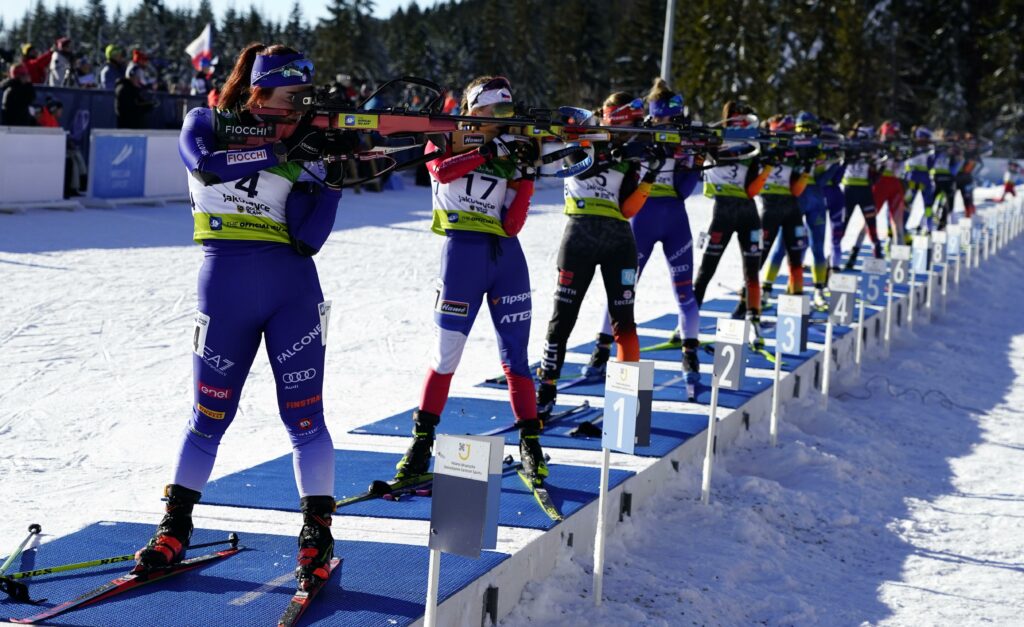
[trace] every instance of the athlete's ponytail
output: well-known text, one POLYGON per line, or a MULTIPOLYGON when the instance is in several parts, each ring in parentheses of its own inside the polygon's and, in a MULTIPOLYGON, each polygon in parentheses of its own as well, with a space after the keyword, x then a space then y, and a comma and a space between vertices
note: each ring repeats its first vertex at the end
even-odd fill
POLYGON ((256 55, 268 47, 262 43, 251 43, 240 53, 230 74, 223 86, 218 101, 218 107, 227 110, 239 109, 249 98, 251 74, 256 55))
POLYGON ((288 46, 277 44, 268 46, 262 43, 255 42, 248 45, 240 54, 228 78, 222 88, 218 103, 218 108, 226 110, 234 110, 255 106, 262 102, 272 92, 273 88, 251 88, 251 73, 257 55, 270 55, 297 54, 296 50, 288 46))
POLYGON ((670 89, 666 81, 660 77, 655 79, 649 92, 645 98, 648 103, 662 100, 666 101, 677 95, 677 94, 670 89))

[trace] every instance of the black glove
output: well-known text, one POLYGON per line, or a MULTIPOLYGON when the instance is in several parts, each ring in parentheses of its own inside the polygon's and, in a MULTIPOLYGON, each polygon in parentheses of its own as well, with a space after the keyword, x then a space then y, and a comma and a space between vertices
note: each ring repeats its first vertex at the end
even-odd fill
POLYGON ((350 155, 358 151, 361 146, 360 134, 355 131, 332 129, 325 132, 322 153, 323 156, 341 156, 350 155))
POLYGON ((285 148, 283 152, 286 161, 317 161, 321 159, 325 141, 325 131, 312 126, 312 116, 304 115, 291 135, 280 142, 285 148))
POLYGON ((324 161, 325 173, 324 182, 327 187, 333 190, 338 190, 342 188, 345 175, 345 161, 338 159, 329 159, 324 161))

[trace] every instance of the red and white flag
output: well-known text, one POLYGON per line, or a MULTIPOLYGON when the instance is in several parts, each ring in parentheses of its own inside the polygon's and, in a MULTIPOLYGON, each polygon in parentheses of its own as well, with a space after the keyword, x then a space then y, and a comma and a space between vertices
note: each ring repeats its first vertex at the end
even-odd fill
POLYGON ((200 35, 187 46, 185 50, 192 60, 192 63, 196 70, 202 70, 210 65, 212 58, 212 29, 210 24, 207 24, 200 35))

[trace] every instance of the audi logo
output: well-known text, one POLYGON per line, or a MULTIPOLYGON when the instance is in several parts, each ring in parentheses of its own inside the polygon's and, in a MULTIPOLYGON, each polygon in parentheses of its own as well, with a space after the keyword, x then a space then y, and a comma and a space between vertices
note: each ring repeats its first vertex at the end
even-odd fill
POLYGON ((285 373, 282 378, 283 382, 287 384, 303 382, 314 378, 317 374, 316 369, 312 368, 295 372, 285 373))

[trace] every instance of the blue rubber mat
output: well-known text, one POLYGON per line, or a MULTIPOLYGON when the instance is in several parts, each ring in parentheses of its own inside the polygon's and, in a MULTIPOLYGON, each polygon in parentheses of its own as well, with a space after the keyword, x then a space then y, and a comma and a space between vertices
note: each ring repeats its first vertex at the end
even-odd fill
MULTIPOLYGON (((688 401, 686 387, 680 372, 655 369, 653 400, 660 401, 688 401)), ((719 393, 719 406, 727 408, 738 408, 762 391, 771 387, 771 379, 748 376, 744 387, 737 391, 721 389, 719 393)), ((584 383, 567 388, 559 393, 564 402, 564 395, 577 395, 604 396, 604 380, 584 383)), ((702 404, 710 404, 711 373, 701 373, 701 382, 696 388, 696 402, 702 404)))
MULTIPOLYGON (((299 496, 294 483, 291 455, 289 454, 210 482, 203 493, 203 503, 249 508, 298 511, 299 496)), ((338 450, 335 457, 336 495, 338 499, 363 493, 374 479, 391 479, 401 455, 397 454, 349 450, 338 450)), ((566 518, 598 497, 600 468, 549 463, 550 474, 547 484, 553 500, 566 518)), ((502 482, 499 525, 547 530, 557 524, 543 512, 517 474, 507 470, 502 482)), ((335 516, 360 516, 420 520, 430 520, 430 497, 409 496, 397 502, 373 499, 338 508, 335 516)), ((613 469, 610 476, 610 484, 613 488, 634 473, 613 469)))
MULTIPOLYGON (((641 360, 660 360, 676 362, 681 362, 681 348, 641 352, 641 360)), ((769 369, 774 369, 774 363, 761 354, 748 350, 745 364, 748 368, 769 369)), ((782 369, 786 372, 792 371, 812 357, 817 351, 809 350, 800 355, 787 357, 783 362, 782 369)), ((664 342, 665 338, 639 335, 641 349, 645 346, 649 346, 664 342)), ((570 348, 570 352, 589 354, 593 351, 596 341, 570 348)), ((713 364, 713 354, 699 348, 698 355, 701 364, 713 364)), ((769 351, 775 350, 769 347, 769 351)))
MULTIPOLYGON (((458 434, 481 434, 504 427, 511 428, 513 417, 507 401, 453 397, 449 400, 437 430, 441 433, 458 434)), ((653 411, 651 445, 643 447, 636 447, 635 455, 647 457, 661 457, 672 451, 686 440, 706 428, 707 416, 653 411)), ((545 423, 542 441, 543 448, 565 448, 587 450, 601 450, 601 437, 575 437, 568 434, 584 421, 593 422, 603 417, 603 408, 593 407, 560 420, 556 419, 545 423)), ((408 436, 410 429, 410 410, 370 424, 354 429, 350 433, 380 435, 408 436)), ((518 431, 511 430, 504 433, 506 444, 517 444, 519 440, 518 431)), ((568 409, 569 405, 560 405, 555 408, 555 413, 568 409)))
MULTIPOLYGON (((193 571, 174 576, 53 619, 47 624, 91 626, 146 627, 160 626, 191 627, 258 625, 275 625, 294 592, 295 536, 240 533, 240 545, 248 549, 193 571)), ((300 621, 304 627, 344 626, 408 625, 423 616, 426 593, 428 554, 427 547, 383 543, 335 540, 335 555, 345 560, 300 621)), ((98 522, 73 534, 41 545, 37 562, 41 567, 135 552, 153 533, 153 525, 98 522)), ((0 601, 0 617, 25 617, 94 588, 126 572, 129 567, 123 563, 27 580, 32 596, 49 599, 41 608, 0 601)), ((508 554, 486 552, 477 560, 444 554, 441 561, 439 600, 447 599, 508 558, 508 554)), ((192 542, 199 543, 225 538, 226 532, 196 529, 192 542)), ((198 549, 191 555, 198 555, 212 549, 198 549)), ((301 523, 296 514, 296 530, 301 523)))

